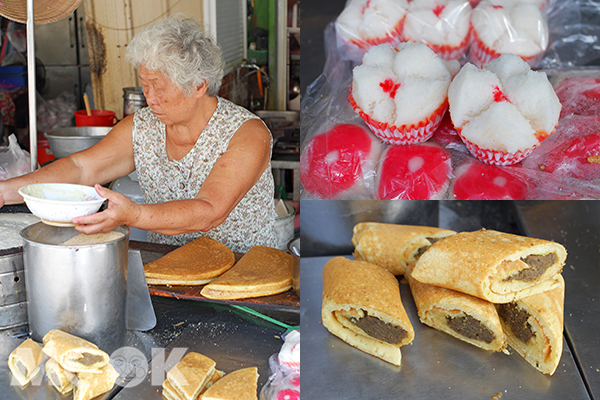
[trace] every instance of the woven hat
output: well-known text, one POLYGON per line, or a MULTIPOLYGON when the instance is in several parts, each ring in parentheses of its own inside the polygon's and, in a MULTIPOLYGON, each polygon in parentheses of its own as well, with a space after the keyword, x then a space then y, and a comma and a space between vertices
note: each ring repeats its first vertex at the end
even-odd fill
MULTIPOLYGON (((58 21, 64 18, 70 14, 80 5, 82 0, 34 0, 34 24, 45 24, 58 21)), ((0 14, 6 18, 18 22, 23 23, 27 22, 27 0, 0 0, 0 14)))

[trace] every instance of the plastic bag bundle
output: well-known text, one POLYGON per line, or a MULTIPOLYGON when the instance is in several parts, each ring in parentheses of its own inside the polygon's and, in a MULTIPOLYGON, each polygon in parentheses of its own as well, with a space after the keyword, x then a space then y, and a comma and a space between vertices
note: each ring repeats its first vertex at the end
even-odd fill
POLYGON ((19 146, 16 136, 12 133, 9 137, 9 146, 0 147, 0 181, 2 181, 25 174, 30 172, 30 155, 19 146))
POLYGON ((272 374, 267 382, 263 387, 260 394, 260 400, 300 400, 300 331, 294 330, 287 333, 284 338, 284 343, 279 353, 270 356, 269 363, 272 374))

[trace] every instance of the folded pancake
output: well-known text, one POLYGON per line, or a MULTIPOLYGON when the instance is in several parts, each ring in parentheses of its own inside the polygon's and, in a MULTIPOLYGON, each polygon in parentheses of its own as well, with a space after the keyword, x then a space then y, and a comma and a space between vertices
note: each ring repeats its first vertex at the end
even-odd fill
POLYGON ((51 358, 46 362, 45 367, 45 372, 47 377, 50 382, 60 393, 65 394, 71 391, 74 387, 73 382, 75 379, 76 375, 66 370, 60 366, 57 361, 51 358))
POLYGON ((327 262, 323 271, 323 291, 322 314, 323 325, 333 334, 349 344, 365 352, 395 365, 400 365, 401 361, 400 347, 413 341, 414 331, 401 300, 398 281, 388 270, 367 262, 351 260, 343 257, 335 257, 327 262))
POLYGON ((490 230, 480 230, 473 232, 464 232, 449 236, 436 242, 420 256, 412 272, 412 277, 420 282, 443 287, 472 295, 496 303, 504 303, 553 289, 559 286, 557 275, 561 272, 567 255, 565 247, 555 242, 521 236, 490 230))
MULTIPOLYGON (((164 397, 168 400, 183 400, 183 399, 169 382, 168 380, 165 380, 162 385, 162 393, 164 397)), ((219 379, 224 376, 224 372, 219 370, 215 370, 211 377, 204 387, 200 392, 200 394, 204 393, 206 389, 212 386, 219 379)))
POLYGON ((60 330, 50 330, 43 338, 43 351, 46 355, 55 360, 64 368, 68 371, 74 373, 98 370, 108 364, 109 360, 108 354, 101 350, 94 344, 86 340, 60 330))
POLYGON ((550 291, 526 297, 513 302, 496 305, 503 328, 507 336, 508 344, 530 364, 543 373, 551 375, 555 372, 562 354, 563 338, 564 304, 564 280, 559 274, 559 287, 550 291))
POLYGON ((13 375, 21 386, 25 386, 30 382, 32 378, 36 376, 40 370, 40 365, 44 359, 44 355, 42 351, 42 347, 37 343, 31 339, 26 339, 10 353, 8 360, 8 366, 13 375))
POLYGON ((199 285, 208 283, 232 267, 235 262, 235 257, 232 251, 225 245, 215 240, 204 237, 200 237, 170 252, 159 258, 144 265, 144 269, 147 283, 157 285, 199 285))
POLYGON ((238 370, 230 373, 224 376, 207 389, 201 397, 200 400, 258 400, 257 394, 258 370, 255 366, 238 370))
POLYGON ((183 400, 195 400, 204 391, 216 372, 215 365, 215 361, 208 357, 196 352, 189 352, 172 368, 167 372, 166 377, 167 384, 163 384, 163 391, 167 386, 167 390, 175 393, 183 400))
POLYGON ((385 268, 395 275, 400 275, 404 274, 407 264, 415 261, 425 250, 439 239, 456 233, 456 232, 435 227, 403 225, 367 222, 354 225, 352 241, 356 249, 353 255, 355 259, 369 262, 385 268))
POLYGON ((452 290, 419 282, 412 278, 409 270, 405 275, 410 287, 417 309, 420 320, 427 325, 480 348, 492 351, 503 351, 506 347, 506 337, 504 333, 494 304, 485 300, 466 294, 452 290))
POLYGON ((119 374, 111 364, 109 363, 97 370, 93 371, 78 372, 73 395, 73 400, 89 400, 95 398, 101 394, 108 392, 112 389, 119 374))
POLYGON ((271 295, 287 291, 292 287, 292 257, 289 253, 273 248, 262 246, 254 246, 228 271, 207 285, 201 290, 201 294, 205 297, 213 299, 236 299, 271 295))

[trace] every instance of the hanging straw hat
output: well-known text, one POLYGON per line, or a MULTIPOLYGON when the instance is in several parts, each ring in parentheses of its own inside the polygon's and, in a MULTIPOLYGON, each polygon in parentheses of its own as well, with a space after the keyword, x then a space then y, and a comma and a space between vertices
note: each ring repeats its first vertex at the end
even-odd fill
MULTIPOLYGON (((80 5, 82 0, 34 0, 34 24, 45 24, 58 21, 64 18, 70 14, 80 5)), ((27 0, 0 0, 0 14, 8 19, 22 23, 27 23, 27 0)))

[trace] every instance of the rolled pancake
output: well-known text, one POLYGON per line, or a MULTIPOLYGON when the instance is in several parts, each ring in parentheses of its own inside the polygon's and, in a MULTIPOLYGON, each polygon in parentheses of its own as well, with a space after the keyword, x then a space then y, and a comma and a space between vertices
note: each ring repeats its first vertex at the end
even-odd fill
POLYGON ((43 352, 49 357, 54 359, 64 368, 68 371, 74 373, 97 370, 108 364, 109 360, 108 354, 101 350, 94 344, 86 340, 57 329, 48 332, 43 338, 43 352))
POLYGON ((86 371, 78 373, 73 395, 73 400, 89 400, 95 398, 101 394, 108 392, 112 389, 119 374, 111 364, 107 364, 100 369, 93 371, 86 371))
POLYGON ((42 347, 30 338, 24 341, 10 353, 8 360, 8 366, 13 375, 21 386, 25 386, 30 382, 32 378, 36 376, 40 370, 40 365, 44 359, 44 355, 42 351, 42 347))
POLYGON ((73 381, 74 381, 76 375, 66 370, 60 366, 57 361, 51 358, 46 362, 45 367, 45 372, 47 377, 50 382, 60 393, 65 394, 71 391, 74 387, 73 381))
POLYGON ((206 389, 207 385, 211 380, 216 371, 216 362, 210 358, 199 353, 193 352, 188 352, 172 369, 167 372, 166 379, 171 387, 173 392, 177 394, 182 400, 194 400, 206 389))
POLYGON ((559 287, 550 291, 526 297, 514 302, 496 305, 503 328, 507 336, 508 344, 530 364, 543 373, 551 375, 555 372, 561 358, 563 345, 564 295, 565 290, 564 279, 559 275, 559 287))
POLYGON ((555 242, 521 236, 490 230, 481 230, 473 232, 464 232, 449 236, 435 243, 418 259, 412 272, 412 277, 420 282, 443 287, 472 295, 496 303, 504 303, 512 301, 556 288, 559 284, 557 276, 562 270, 567 254, 563 246, 555 242))
POLYGON ((224 376, 207 389, 201 396, 200 400, 257 400, 257 383, 259 375, 257 367, 251 367, 234 371, 224 376))
POLYGON ((413 342, 414 331, 401 300, 398 281, 389 271, 376 265, 361 261, 350 260, 343 257, 335 257, 327 262, 323 271, 323 291, 322 314, 323 325, 333 334, 354 347, 397 366, 401 363, 400 346, 413 342))
POLYGON ((228 271, 204 287, 201 291, 202 296, 213 299, 235 299, 265 296, 284 292, 292 288, 292 256, 288 253, 277 249, 264 246, 254 246, 228 271))
POLYGON ((416 261, 420 254, 439 239, 455 234, 456 232, 444 229, 426 226, 385 224, 374 222, 362 222, 355 225, 352 239, 355 249, 353 255, 355 259, 369 262, 384 268, 396 275, 403 275, 408 263, 416 261))
POLYGON ((419 282, 412 278, 408 270, 405 275, 411 290, 421 322, 433 328, 446 333, 456 338, 486 350, 495 351, 503 351, 506 347, 506 337, 504 333, 494 304, 485 300, 466 294, 452 290, 419 282))
POLYGON ((170 252, 159 258, 144 265, 144 269, 147 283, 157 285, 199 285, 208 283, 231 268, 235 262, 235 257, 232 251, 225 245, 215 240, 204 237, 200 237, 170 252))

